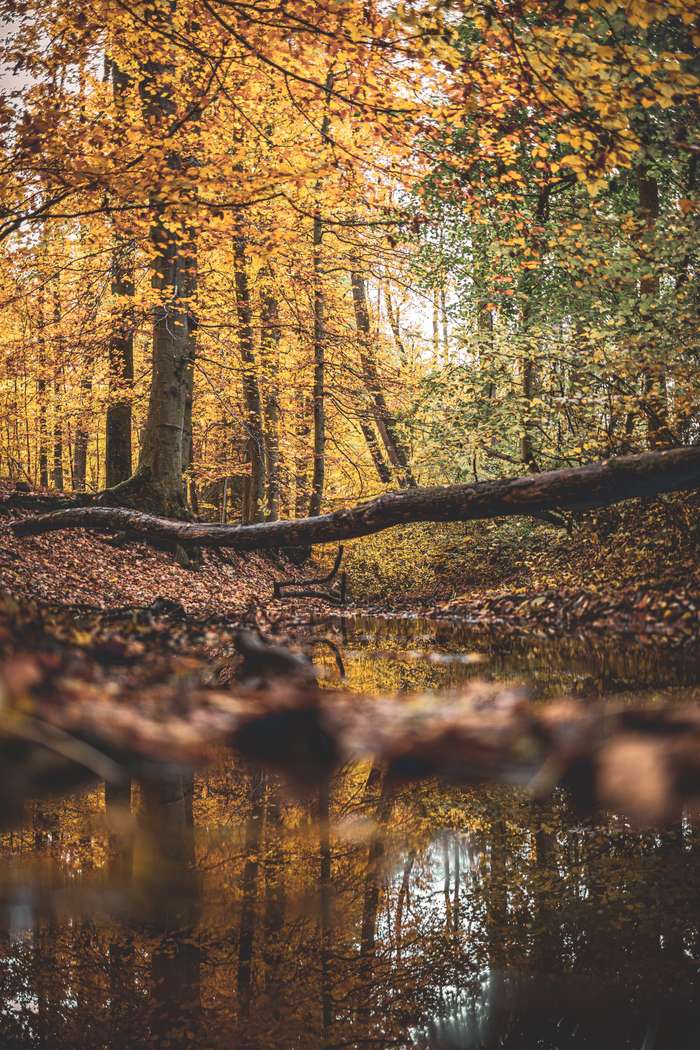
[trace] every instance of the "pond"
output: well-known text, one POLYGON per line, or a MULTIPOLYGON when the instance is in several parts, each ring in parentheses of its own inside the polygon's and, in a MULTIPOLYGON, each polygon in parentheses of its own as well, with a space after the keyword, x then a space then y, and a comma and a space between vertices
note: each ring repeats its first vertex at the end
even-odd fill
MULTIPOLYGON (((396 790, 370 765, 344 767, 326 789, 305 798, 291 792, 274 776, 221 755, 219 763, 193 778, 183 770, 166 782, 133 782, 128 791, 97 786, 68 798, 30 803, 23 826, 1 836, 0 923, 0 1046, 67 1048, 177 1047, 299 1050, 400 1047, 439 1050, 503 1048, 695 1050, 700 1029, 700 829, 689 817, 672 826, 641 831, 614 814, 589 822, 572 811, 562 795, 540 804, 509 787, 468 790, 427 782, 396 790)), ((324 632, 335 645, 308 642, 332 682, 343 668, 349 688, 367 691, 442 690, 475 676, 527 681, 541 701, 562 694, 648 703, 700 696, 700 652, 662 650, 628 639, 531 640, 486 636, 457 623, 367 617, 339 620, 324 632)))

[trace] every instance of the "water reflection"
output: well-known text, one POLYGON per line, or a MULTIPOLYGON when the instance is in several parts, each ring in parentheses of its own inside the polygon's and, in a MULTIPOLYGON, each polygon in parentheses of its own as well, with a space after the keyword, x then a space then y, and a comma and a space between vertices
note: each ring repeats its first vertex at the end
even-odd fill
MULTIPOLYGON (((695 1048, 700 1015, 697 965, 700 948, 698 829, 690 823, 641 833, 617 818, 590 826, 571 813, 562 797, 537 805, 510 790, 466 791, 425 784, 396 792, 376 767, 343 768, 326 789, 304 799, 292 798, 269 772, 242 767, 223 755, 219 765, 194 779, 179 773, 166 783, 140 782, 116 793, 99 788, 68 800, 33 804, 22 829, 2 835, 0 1044, 3 1048, 232 1047, 314 1050, 348 1047, 489 1048, 695 1048)), ((484 640, 429 626, 345 624, 344 661, 351 686, 364 689, 440 687, 476 673, 532 678, 545 696, 586 672, 599 694, 611 680, 618 695, 655 696, 691 692, 698 679, 694 658, 644 651, 635 685, 633 650, 525 648, 508 641, 488 651, 484 640), (489 653, 485 666, 405 658, 419 649, 489 653)), ((332 652, 326 649, 331 674, 337 666, 332 652)))

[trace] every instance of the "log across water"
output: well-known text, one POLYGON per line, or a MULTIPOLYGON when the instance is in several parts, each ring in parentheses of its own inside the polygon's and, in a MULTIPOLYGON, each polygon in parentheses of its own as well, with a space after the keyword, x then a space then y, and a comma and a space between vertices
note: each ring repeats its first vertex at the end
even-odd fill
POLYGON ((462 485, 410 489, 386 494, 348 509, 309 518, 236 526, 178 521, 123 508, 78 507, 16 521, 12 527, 17 535, 33 535, 68 528, 86 528, 102 530, 125 530, 151 540, 242 550, 256 550, 330 543, 368 535, 402 524, 418 522, 455 522, 516 515, 536 515, 549 510, 582 510, 606 506, 623 500, 700 487, 700 445, 683 448, 618 457, 581 467, 462 485))

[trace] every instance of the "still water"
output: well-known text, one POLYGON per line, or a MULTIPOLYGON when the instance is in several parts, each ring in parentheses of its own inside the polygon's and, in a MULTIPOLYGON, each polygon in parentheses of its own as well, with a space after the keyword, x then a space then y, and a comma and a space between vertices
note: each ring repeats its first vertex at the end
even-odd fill
MULTIPOLYGON (((187 1047, 299 1050, 401 1047, 438 1050, 541 1047, 550 1050, 696 1050, 700 1045, 700 829, 689 820, 654 831, 634 829, 617 815, 588 823, 570 811, 563 796, 538 806, 510 788, 466 790, 429 783, 393 791, 370 766, 343 768, 325 792, 296 797, 274 776, 222 757, 218 765, 193 778, 181 771, 166 783, 133 783, 128 792, 95 788, 59 801, 30 804, 24 826, 0 837, 0 1047, 98 1048, 187 1047)), ((336 624, 331 645, 308 642, 332 682, 343 667, 348 687, 367 691, 440 690, 477 676, 529 681, 541 700, 563 693, 635 703, 700 696, 700 654, 662 652, 628 641, 525 642, 482 637, 456 625, 364 618, 336 624)))

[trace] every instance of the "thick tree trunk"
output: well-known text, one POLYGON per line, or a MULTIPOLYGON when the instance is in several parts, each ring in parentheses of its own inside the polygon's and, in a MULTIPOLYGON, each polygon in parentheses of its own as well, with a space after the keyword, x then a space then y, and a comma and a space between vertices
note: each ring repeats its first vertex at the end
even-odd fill
MULTIPOLYGON (((191 227, 188 232, 188 241, 183 252, 186 263, 184 270, 184 284, 183 295, 186 300, 187 320, 187 358, 185 376, 185 396, 183 426, 183 439, 182 460, 183 474, 190 472, 193 465, 194 448, 193 439, 193 410, 196 348, 196 339, 197 321, 194 304, 197 288, 196 230, 191 227)), ((194 503, 196 499, 196 492, 191 472, 189 476, 194 503)), ((187 501, 187 489, 186 484, 183 490, 187 501)))
POLYGON ((373 404, 374 417, 390 461, 396 471, 399 484, 403 486, 415 486, 415 481, 410 467, 408 454, 398 434, 396 422, 388 407, 380 382, 376 361, 370 342, 370 321, 364 277, 355 270, 351 275, 351 283, 356 324, 361 346, 360 354, 364 379, 373 404))
POLYGON ((162 506, 166 513, 177 514, 185 511, 182 486, 183 464, 183 444, 189 356, 188 322, 187 311, 182 302, 182 291, 185 281, 179 247, 179 239, 165 223, 162 215, 157 215, 151 234, 151 240, 158 253, 154 263, 152 286, 163 293, 162 302, 155 308, 153 332, 153 372, 146 425, 135 481, 144 481, 144 490, 150 490, 143 505, 162 506))
POLYGON ((496 517, 539 514, 552 509, 580 510, 609 505, 626 499, 700 487, 700 446, 614 458, 582 467, 464 485, 412 489, 387 494, 360 505, 318 517, 246 526, 232 526, 179 522, 117 508, 90 507, 70 509, 14 522, 13 529, 17 535, 32 535, 70 527, 128 530, 151 539, 164 539, 206 546, 250 550, 329 543, 375 533, 400 524, 475 520, 496 517))
MULTIPOLYGON (((193 285, 193 269, 195 262, 184 219, 184 209, 193 203, 194 196, 183 188, 178 195, 183 211, 176 214, 163 202, 156 188, 150 200, 153 217, 150 232, 150 247, 153 255, 151 285, 160 295, 153 311, 153 342, 152 375, 147 417, 137 470, 134 475, 103 495, 103 502, 122 503, 176 516, 185 516, 187 512, 182 483, 185 416, 191 343, 190 339, 188 291, 193 285)), ((176 113, 176 76, 175 59, 161 53, 160 57, 150 59, 143 64, 140 91, 145 119, 156 135, 165 140, 169 125, 176 113)), ((144 22, 159 31, 171 23, 172 9, 158 0, 152 0, 145 7, 144 22)), ((165 152, 165 165, 170 177, 181 178, 185 166, 181 153, 174 146, 165 152)))

